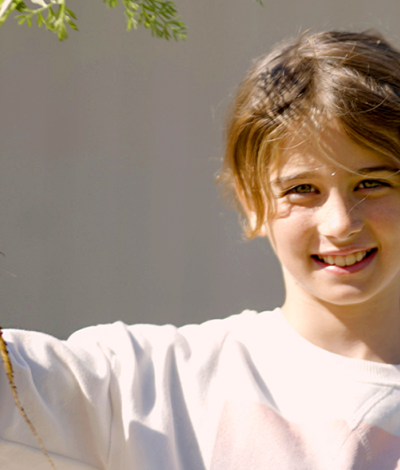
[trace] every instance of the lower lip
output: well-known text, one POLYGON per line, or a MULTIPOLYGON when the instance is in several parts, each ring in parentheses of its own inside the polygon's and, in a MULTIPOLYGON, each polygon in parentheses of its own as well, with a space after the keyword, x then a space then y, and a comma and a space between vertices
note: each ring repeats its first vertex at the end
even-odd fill
POLYGON ((341 267, 336 265, 332 265, 319 260, 320 259, 312 258, 316 263, 320 267, 325 269, 334 274, 341 275, 357 272, 365 268, 372 263, 377 253, 377 249, 368 256, 359 262, 355 263, 354 265, 341 267))

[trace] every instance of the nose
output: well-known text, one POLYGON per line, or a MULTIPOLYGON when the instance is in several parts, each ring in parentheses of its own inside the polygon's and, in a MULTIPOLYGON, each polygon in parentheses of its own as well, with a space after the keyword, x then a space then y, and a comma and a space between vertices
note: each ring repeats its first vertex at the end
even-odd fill
POLYGON ((352 198, 346 197, 337 191, 332 191, 318 210, 319 220, 319 230, 321 234, 330 239, 340 241, 347 240, 361 231, 363 227, 363 222, 360 209, 363 200, 355 200, 352 198))

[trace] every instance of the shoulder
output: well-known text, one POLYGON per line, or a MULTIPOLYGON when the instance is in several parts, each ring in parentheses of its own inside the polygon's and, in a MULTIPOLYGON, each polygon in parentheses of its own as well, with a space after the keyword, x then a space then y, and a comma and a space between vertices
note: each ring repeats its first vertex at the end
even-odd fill
POLYGON ((128 325, 122 322, 116 322, 112 324, 101 325, 85 328, 76 332, 66 341, 71 346, 99 347, 106 348, 116 352, 129 345, 138 351, 148 349, 167 348, 173 346, 179 349, 202 347, 223 342, 227 336, 242 336, 247 332, 256 331, 261 323, 274 312, 265 312, 261 314, 251 310, 246 310, 241 313, 221 319, 213 319, 200 324, 189 324, 181 327, 177 327, 170 324, 163 325, 143 324, 128 325))
POLYGON ((127 325, 122 322, 93 326, 81 329, 70 336, 65 342, 42 333, 19 330, 6 330, 4 335, 14 360, 22 365, 29 363, 31 368, 35 364, 53 368, 62 373, 58 364, 62 363, 69 369, 85 370, 90 374, 94 373, 102 376, 110 370, 131 370, 133 364, 145 369, 156 363, 163 367, 171 359, 183 365, 204 364, 215 360, 227 344, 241 344, 253 350, 257 344, 264 344, 270 330, 271 342, 273 337, 274 311, 259 313, 250 310, 246 310, 241 313, 222 319, 209 320, 201 324, 193 324, 177 327, 170 325, 155 325, 145 324, 127 325))
POLYGON ((73 334, 67 341, 68 345, 81 357, 87 355, 90 350, 90 356, 95 356, 99 351, 111 361, 115 371, 131 370, 134 363, 137 371, 163 370, 175 363, 181 371, 185 370, 190 376, 190 371, 206 367, 215 367, 223 353, 229 353, 243 347, 252 351, 260 349, 264 345, 269 334, 272 343, 274 327, 275 312, 267 312, 259 313, 250 310, 246 310, 241 313, 221 319, 213 319, 200 324, 191 324, 180 327, 176 327, 172 325, 157 325, 145 324, 127 325, 121 322, 105 325, 101 325, 83 329, 73 334))

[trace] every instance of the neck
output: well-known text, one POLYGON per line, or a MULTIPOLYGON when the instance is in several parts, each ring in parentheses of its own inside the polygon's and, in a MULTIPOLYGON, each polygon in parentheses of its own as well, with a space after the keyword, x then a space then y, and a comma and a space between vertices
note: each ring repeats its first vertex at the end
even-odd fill
POLYGON ((355 304, 345 305, 334 305, 312 297, 301 289, 290 289, 290 282, 287 291, 287 298, 282 308, 282 313, 291 326, 306 339, 315 345, 334 353, 349 357, 391 364, 400 364, 400 299, 397 290, 391 294, 355 304))

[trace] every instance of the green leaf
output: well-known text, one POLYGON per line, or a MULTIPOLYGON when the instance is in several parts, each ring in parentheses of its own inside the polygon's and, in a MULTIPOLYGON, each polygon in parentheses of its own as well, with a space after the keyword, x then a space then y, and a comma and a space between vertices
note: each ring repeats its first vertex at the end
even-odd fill
POLYGON ((106 3, 108 8, 113 8, 117 6, 118 6, 119 2, 118 0, 103 0, 103 3, 106 3))
POLYGON ((26 20, 27 17, 25 16, 21 16, 23 15, 17 17, 18 21, 18 25, 22 25, 26 20))
POLYGON ((67 8, 65 8, 65 10, 68 14, 71 17, 76 20, 77 20, 77 17, 75 13, 71 10, 67 8))
POLYGON ((77 31, 78 31, 78 28, 76 24, 68 17, 66 17, 66 21, 71 28, 77 31))

